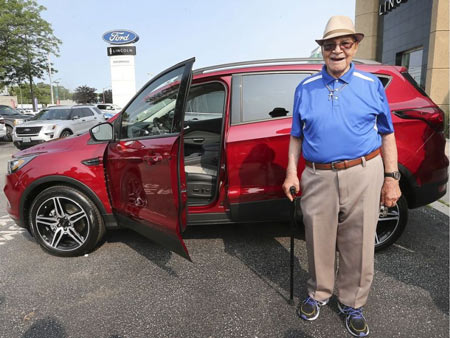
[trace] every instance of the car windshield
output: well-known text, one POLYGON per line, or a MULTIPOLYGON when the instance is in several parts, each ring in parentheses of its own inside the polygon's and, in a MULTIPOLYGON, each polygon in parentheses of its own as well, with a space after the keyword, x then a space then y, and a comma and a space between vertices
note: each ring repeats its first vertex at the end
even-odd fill
POLYGON ((47 109, 39 112, 33 119, 36 120, 67 120, 69 119, 71 110, 69 109, 47 109))
POLYGON ((8 106, 0 106, 0 114, 5 115, 13 115, 20 114, 19 112, 12 108, 8 106))

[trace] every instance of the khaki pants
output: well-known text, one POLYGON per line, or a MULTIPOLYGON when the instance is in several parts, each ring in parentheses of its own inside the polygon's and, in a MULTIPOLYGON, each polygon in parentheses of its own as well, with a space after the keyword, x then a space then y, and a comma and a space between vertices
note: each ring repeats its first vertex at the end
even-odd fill
POLYGON ((307 285, 309 296, 317 300, 325 300, 332 296, 336 278, 337 297, 342 304, 356 308, 363 306, 367 300, 373 277, 374 269, 374 245, 376 228, 379 212, 380 193, 384 178, 382 158, 378 156, 360 165, 340 171, 326 170, 315 170, 306 166, 302 174, 301 181, 301 206, 305 228, 310 278, 307 285), (339 251, 339 268, 336 272, 336 251, 339 251))

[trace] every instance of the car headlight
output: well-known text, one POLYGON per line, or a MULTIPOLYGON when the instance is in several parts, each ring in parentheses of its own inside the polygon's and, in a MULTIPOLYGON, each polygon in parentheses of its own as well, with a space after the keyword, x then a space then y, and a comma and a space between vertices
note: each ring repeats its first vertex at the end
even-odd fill
POLYGON ((13 125, 17 125, 22 123, 25 121, 22 119, 14 119, 13 123, 15 124, 13 125))
POLYGON ((8 174, 11 174, 17 171, 23 167, 38 155, 29 155, 31 156, 20 157, 22 158, 13 159, 8 162, 7 167, 8 174))
POLYGON ((48 125, 44 128, 47 130, 53 130, 57 127, 56 123, 55 125, 48 125))

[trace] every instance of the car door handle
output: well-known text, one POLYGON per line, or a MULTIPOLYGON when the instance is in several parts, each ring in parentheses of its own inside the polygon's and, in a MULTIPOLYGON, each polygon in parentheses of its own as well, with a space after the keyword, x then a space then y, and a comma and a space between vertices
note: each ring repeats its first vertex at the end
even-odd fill
POLYGON ((203 138, 194 138, 192 139, 194 143, 202 143, 206 140, 203 138))
POLYGON ((161 154, 157 153, 150 155, 145 155, 143 158, 143 159, 147 164, 152 165, 162 161, 163 157, 161 154))

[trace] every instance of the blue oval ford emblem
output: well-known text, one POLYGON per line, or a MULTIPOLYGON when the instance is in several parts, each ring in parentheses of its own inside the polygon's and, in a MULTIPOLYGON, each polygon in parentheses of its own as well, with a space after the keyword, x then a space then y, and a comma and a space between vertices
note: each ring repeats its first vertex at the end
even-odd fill
POLYGON ((133 43, 138 42, 139 38, 137 34, 131 31, 125 30, 115 30, 107 32, 103 35, 103 40, 108 43, 117 45, 133 43))

